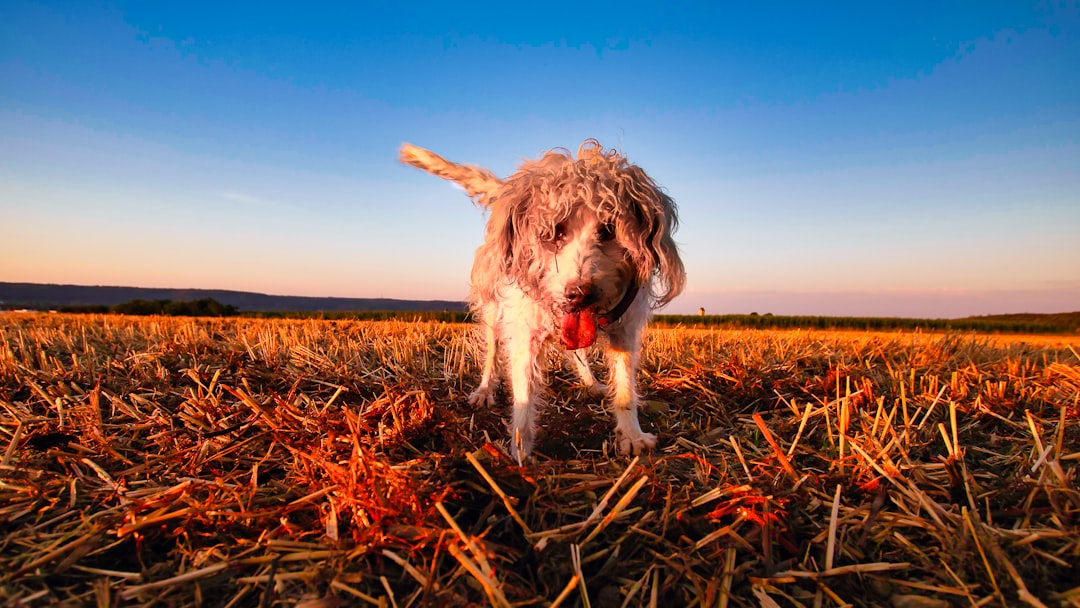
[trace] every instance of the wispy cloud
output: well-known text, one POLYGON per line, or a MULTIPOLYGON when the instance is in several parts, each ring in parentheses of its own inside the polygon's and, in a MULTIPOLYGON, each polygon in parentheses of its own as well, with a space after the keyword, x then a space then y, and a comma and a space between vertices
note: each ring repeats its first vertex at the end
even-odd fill
POLYGON ((288 203, 268 199, 236 191, 225 191, 218 193, 222 199, 248 207, 263 209, 288 210, 292 211, 300 208, 298 206, 288 203))

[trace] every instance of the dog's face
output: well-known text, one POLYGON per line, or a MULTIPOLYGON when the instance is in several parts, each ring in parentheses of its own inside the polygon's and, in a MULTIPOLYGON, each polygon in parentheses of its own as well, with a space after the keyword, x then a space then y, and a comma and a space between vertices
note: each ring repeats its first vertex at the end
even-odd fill
POLYGON ((659 306, 676 296, 682 289, 686 278, 672 236, 677 220, 674 204, 639 167, 629 164, 618 154, 584 146, 576 161, 565 154, 553 152, 536 161, 525 163, 518 172, 506 180, 490 198, 491 216, 484 245, 478 250, 473 279, 482 299, 492 300, 507 279, 563 322, 566 347, 587 346, 591 339, 573 344, 566 339, 566 324, 586 323, 614 309, 631 290, 650 288, 658 278, 659 291, 651 295, 659 306))
POLYGON ((551 300, 553 312, 568 313, 591 308, 601 311, 612 310, 634 283, 637 273, 628 250, 618 239, 615 218, 610 214, 601 214, 584 203, 569 205, 567 217, 556 217, 554 222, 547 222, 537 232, 538 246, 535 251, 540 273, 534 280, 545 300, 551 300))
POLYGON ((619 313, 613 312, 625 298, 633 299, 637 293, 636 271, 628 250, 618 240, 615 218, 598 213, 586 204, 576 204, 569 207, 570 214, 564 218, 556 217, 553 225, 546 225, 538 233, 538 245, 535 250, 535 261, 538 265, 538 274, 529 278, 528 295, 550 311, 552 317, 560 320, 562 344, 569 349, 585 348, 596 340, 598 323, 601 327, 619 313))

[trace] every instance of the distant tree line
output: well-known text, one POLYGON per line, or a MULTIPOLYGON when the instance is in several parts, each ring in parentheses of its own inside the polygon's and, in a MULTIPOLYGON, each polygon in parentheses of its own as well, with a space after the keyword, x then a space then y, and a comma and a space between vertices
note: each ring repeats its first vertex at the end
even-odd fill
POLYGON ((840 329, 876 331, 889 330, 969 331, 992 333, 1068 333, 1077 331, 1077 325, 1058 319, 1050 321, 1033 318, 1021 319, 982 317, 959 319, 924 319, 880 317, 783 316, 748 314, 716 315, 656 315, 653 323, 662 326, 678 326, 690 328, 758 328, 781 329, 820 329, 827 330, 840 329))
MULTIPOLYGON (((751 313, 726 315, 656 315, 652 321, 656 326, 696 328, 840 329, 883 331, 896 330, 958 331, 974 331, 986 333, 1071 333, 1080 330, 1080 314, 1062 315, 1048 315, 1045 319, 1035 315, 1016 318, 1011 316, 995 317, 977 317, 962 319, 925 319, 878 317, 780 316, 776 315, 751 313)), ((355 311, 351 312, 243 312, 241 316, 259 318, 275 318, 384 321, 388 320, 469 323, 474 321, 471 313, 459 311, 355 311)))
POLYGON ((343 320, 386 321, 393 320, 455 323, 467 323, 472 321, 471 313, 464 311, 447 311, 293 311, 287 312, 245 311, 240 315, 250 318, 275 319, 283 318, 294 319, 343 320))
POLYGON ((66 306, 58 309, 62 312, 89 313, 105 313, 146 316, 151 315, 224 317, 240 314, 235 306, 223 304, 211 298, 202 298, 197 300, 185 301, 136 299, 112 306, 96 305, 84 305, 66 306))
POLYGON ((463 311, 240 311, 237 307, 220 303, 211 297, 188 301, 136 299, 112 306, 98 305, 73 305, 58 307, 58 312, 79 313, 138 315, 199 316, 221 317, 228 316, 241 316, 246 318, 277 319, 357 320, 385 321, 390 320, 459 323, 471 322, 471 313, 463 311))

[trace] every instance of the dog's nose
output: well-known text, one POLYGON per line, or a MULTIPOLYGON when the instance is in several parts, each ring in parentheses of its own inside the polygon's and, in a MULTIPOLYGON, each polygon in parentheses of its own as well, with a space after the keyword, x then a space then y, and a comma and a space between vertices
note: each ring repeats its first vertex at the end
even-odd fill
POLYGON ((570 285, 566 290, 565 297, 568 308, 572 310, 579 310, 589 307, 597 301, 598 295, 592 284, 579 283, 570 285))

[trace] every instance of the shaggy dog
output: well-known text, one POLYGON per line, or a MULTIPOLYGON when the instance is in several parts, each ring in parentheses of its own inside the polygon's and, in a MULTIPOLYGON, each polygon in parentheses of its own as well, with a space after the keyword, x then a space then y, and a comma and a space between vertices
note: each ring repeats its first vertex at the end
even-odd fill
POLYGON ((486 355, 480 385, 470 396, 469 403, 494 405, 500 349, 512 392, 511 451, 520 463, 529 455, 534 443, 537 413, 542 397, 547 349, 560 342, 586 388, 609 399, 615 418, 615 430, 619 452, 636 454, 655 445, 657 437, 640 429, 636 378, 644 330, 651 309, 665 305, 683 290, 686 276, 672 234, 678 223, 674 201, 643 171, 614 150, 605 151, 596 140, 586 140, 579 149, 576 160, 568 151, 550 151, 538 160, 524 162, 516 173, 501 181, 486 169, 453 163, 425 150, 405 143, 400 151, 401 161, 459 184, 478 204, 490 210, 484 242, 477 250, 471 276, 471 304, 485 331, 486 355), (594 344, 599 331, 607 334, 608 386, 596 382, 582 350, 594 344))

